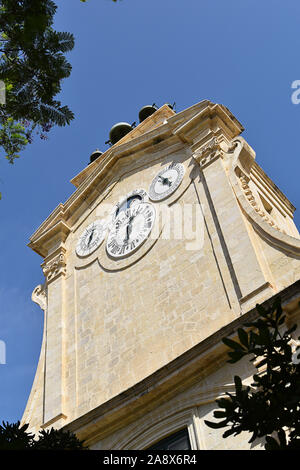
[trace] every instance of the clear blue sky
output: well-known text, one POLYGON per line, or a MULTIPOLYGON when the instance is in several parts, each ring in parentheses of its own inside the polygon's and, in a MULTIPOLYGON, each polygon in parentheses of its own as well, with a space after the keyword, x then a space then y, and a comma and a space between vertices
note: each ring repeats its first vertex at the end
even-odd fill
POLYGON ((47 142, 37 138, 13 166, 0 158, 0 190, 3 196, 0 206, 1 227, 0 232, 0 339, 6 342, 7 364, 0 366, 0 420, 16 421, 21 418, 32 384, 40 350, 43 324, 42 311, 31 300, 31 293, 36 285, 43 282, 40 257, 26 246, 32 233, 59 203, 65 201, 75 189, 68 181, 87 165, 91 152, 97 147, 105 151, 110 128, 118 121, 137 122, 139 109, 146 104, 176 102, 178 112, 204 99, 225 104, 246 127, 243 135, 256 152, 258 162, 266 172, 299 210, 294 218, 300 227, 299 171, 300 167, 299 152, 300 106, 291 103, 291 83, 300 78, 300 4, 298 0, 281 1, 277 0, 216 0, 212 1, 190 0, 125 0, 115 3, 109 0, 89 0, 86 5, 77 0, 60 1, 55 26, 57 30, 74 32, 77 44, 68 57, 73 67, 72 75, 64 82, 60 100, 74 111, 76 118, 69 127, 53 129, 47 142))

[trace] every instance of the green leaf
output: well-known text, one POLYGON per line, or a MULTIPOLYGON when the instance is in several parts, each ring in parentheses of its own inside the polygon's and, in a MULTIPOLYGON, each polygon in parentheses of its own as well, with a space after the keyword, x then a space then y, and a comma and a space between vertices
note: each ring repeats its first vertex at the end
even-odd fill
POLYGON ((226 398, 221 398, 215 401, 217 402, 217 403, 220 408, 224 408, 227 409, 231 407, 232 407, 232 403, 230 399, 226 398))
POLYGON ((214 417, 217 418, 217 419, 226 417, 227 415, 226 411, 225 411, 218 410, 214 411, 214 417))
POLYGON ((276 440, 270 436, 266 436, 266 440, 265 449, 268 450, 279 450, 280 448, 280 446, 276 440))
POLYGON ((282 429, 280 429, 277 433, 280 443, 280 445, 282 448, 286 447, 287 444, 286 439, 286 435, 284 430, 282 429))
POLYGON ((263 318, 267 318, 269 314, 268 313, 262 305, 256 304, 256 310, 258 311, 259 315, 263 317, 263 318))
POLYGON ((242 328, 238 328, 238 336, 241 343, 247 348, 249 347, 248 336, 247 332, 243 329, 242 328))
POLYGON ((239 434, 239 432, 237 432, 235 428, 232 428, 227 430, 223 433, 222 437, 225 438, 229 437, 231 435, 237 433, 235 434, 239 434))
POLYGON ((238 376, 234 376, 234 381, 237 393, 238 392, 242 390, 242 382, 240 377, 238 376))
POLYGON ((219 429, 227 425, 227 420, 222 421, 218 423, 212 422, 205 420, 204 419, 204 423, 209 427, 215 429, 219 429))
POLYGON ((245 354, 233 353, 228 353, 229 356, 231 356, 233 357, 226 362, 233 364, 234 364, 240 360, 244 355, 245 354))
POLYGON ((224 344, 232 349, 237 350, 241 350, 243 349, 241 345, 237 342, 228 338, 223 338, 222 341, 224 344))
POLYGON ((275 317, 276 321, 278 321, 282 314, 283 313, 281 305, 281 301, 279 297, 278 300, 277 298, 273 305, 273 310, 276 310, 276 314, 275 317))

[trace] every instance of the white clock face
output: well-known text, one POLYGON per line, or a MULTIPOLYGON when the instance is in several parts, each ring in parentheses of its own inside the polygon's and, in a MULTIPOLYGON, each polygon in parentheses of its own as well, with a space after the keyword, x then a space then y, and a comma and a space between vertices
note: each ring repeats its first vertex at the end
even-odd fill
POLYGON ((114 258, 120 258, 129 255, 138 249, 148 237, 152 229, 155 219, 155 210, 152 204, 142 202, 120 212, 111 228, 107 241, 106 248, 109 255, 114 258))
POLYGON ((143 189, 136 189, 131 192, 127 194, 125 198, 122 198, 115 207, 113 211, 112 218, 114 222, 121 212, 133 207, 136 204, 138 204, 142 202, 147 202, 148 198, 148 196, 145 190, 143 189))
POLYGON ((160 171, 153 180, 150 186, 149 193, 150 199, 154 201, 158 201, 166 198, 172 194, 179 186, 182 181, 184 174, 184 166, 180 163, 172 163, 167 167, 160 171))
POLYGON ((82 257, 90 255, 93 252, 99 247, 105 236, 106 232, 106 226, 104 222, 99 220, 96 220, 87 227, 83 232, 79 239, 76 247, 76 251, 77 255, 82 257))

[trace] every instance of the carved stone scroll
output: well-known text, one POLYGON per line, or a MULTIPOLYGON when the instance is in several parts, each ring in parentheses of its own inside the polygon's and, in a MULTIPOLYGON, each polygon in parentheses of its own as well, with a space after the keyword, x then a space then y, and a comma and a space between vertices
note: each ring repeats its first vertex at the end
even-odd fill
POLYGON ((36 287, 35 288, 32 293, 32 301, 39 305, 42 310, 45 311, 47 307, 47 297, 46 288, 45 284, 41 285, 41 284, 36 287))
POLYGON ((199 164, 201 168, 212 162, 214 160, 220 156, 222 156, 222 150, 218 141, 215 137, 212 139, 205 145, 195 152, 194 157, 197 161, 199 164))

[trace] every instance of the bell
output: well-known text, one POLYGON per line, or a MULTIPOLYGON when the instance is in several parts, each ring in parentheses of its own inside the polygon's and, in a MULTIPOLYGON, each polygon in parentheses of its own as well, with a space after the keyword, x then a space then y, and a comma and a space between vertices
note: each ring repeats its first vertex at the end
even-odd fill
POLYGON ((174 102, 173 104, 167 103, 166 103, 169 108, 175 111, 176 103, 174 102))
POLYGON ((112 127, 109 134, 110 141, 113 146, 116 142, 117 142, 132 130, 133 130, 133 126, 125 122, 119 122, 112 127))
POLYGON ((155 104, 151 105, 147 105, 141 108, 141 109, 139 112, 139 121, 141 122, 143 121, 148 117, 154 113, 158 108, 155 104))
POLYGON ((88 163, 92 163, 95 160, 104 153, 102 152, 98 149, 97 149, 91 154, 90 158, 90 162, 88 163))

